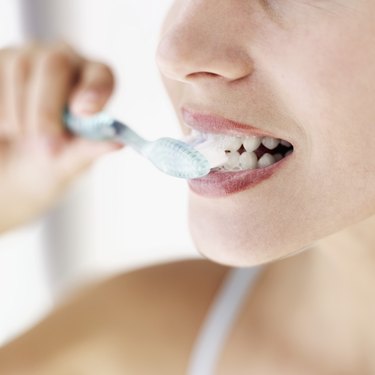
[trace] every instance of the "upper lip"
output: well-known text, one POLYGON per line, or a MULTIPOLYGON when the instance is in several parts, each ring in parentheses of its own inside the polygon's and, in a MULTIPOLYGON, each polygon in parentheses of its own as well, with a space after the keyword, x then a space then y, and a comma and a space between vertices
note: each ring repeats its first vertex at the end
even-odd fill
POLYGON ((203 133, 215 133, 237 135, 241 135, 278 138, 278 137, 266 131, 249 124, 239 123, 239 122, 206 112, 196 112, 185 107, 181 107, 181 112, 184 123, 189 127, 203 133))

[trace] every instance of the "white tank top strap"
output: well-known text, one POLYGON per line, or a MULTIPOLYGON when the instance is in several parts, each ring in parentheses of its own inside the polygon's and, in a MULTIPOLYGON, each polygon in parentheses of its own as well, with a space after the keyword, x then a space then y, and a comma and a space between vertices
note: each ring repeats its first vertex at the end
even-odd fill
POLYGON ((251 287, 254 283, 262 267, 253 267, 249 268, 232 268, 228 273, 221 288, 215 298, 203 322, 201 330, 192 349, 187 375, 213 375, 218 360, 226 340, 246 298, 251 287))

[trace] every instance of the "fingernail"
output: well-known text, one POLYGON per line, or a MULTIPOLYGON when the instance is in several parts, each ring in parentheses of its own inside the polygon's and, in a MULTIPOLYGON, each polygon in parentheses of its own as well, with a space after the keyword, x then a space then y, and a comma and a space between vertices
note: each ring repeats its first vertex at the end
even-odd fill
POLYGON ((79 95, 74 102, 71 110, 75 113, 78 114, 83 114, 95 112, 98 108, 102 95, 103 94, 97 91, 84 91, 83 93, 79 94, 79 95))

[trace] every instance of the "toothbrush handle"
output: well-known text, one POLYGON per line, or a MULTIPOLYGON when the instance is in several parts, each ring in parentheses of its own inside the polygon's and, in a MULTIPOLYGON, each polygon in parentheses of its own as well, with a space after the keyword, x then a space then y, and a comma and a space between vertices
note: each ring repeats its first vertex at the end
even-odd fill
POLYGON ((138 152, 142 154, 144 149, 148 142, 140 136, 128 126, 116 120, 114 120, 110 127, 115 128, 115 140, 128 145, 135 149, 138 152))
POLYGON ((111 140, 126 144, 134 148, 139 153, 144 154, 146 147, 149 142, 145 140, 141 137, 129 127, 123 123, 119 122, 103 112, 88 118, 82 118, 75 116, 66 108, 63 115, 63 120, 69 130, 74 133, 87 138, 97 140, 111 140))

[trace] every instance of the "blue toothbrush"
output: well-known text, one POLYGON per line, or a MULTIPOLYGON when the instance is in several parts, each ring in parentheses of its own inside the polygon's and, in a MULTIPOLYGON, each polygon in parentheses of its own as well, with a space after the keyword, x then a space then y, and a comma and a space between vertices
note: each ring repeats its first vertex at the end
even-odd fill
MULTIPOLYGON (((107 114, 102 112, 91 117, 87 117, 83 118, 75 116, 66 109, 63 116, 64 122, 69 130, 75 134, 89 139, 98 140, 110 140, 131 146, 136 151, 148 159, 161 171, 169 175, 186 179, 192 179, 202 177, 208 174, 213 166, 205 156, 188 144, 175 139, 165 137, 151 142, 144 139, 126 125, 114 119, 107 114)), ((222 164, 221 160, 218 164, 222 164)))

